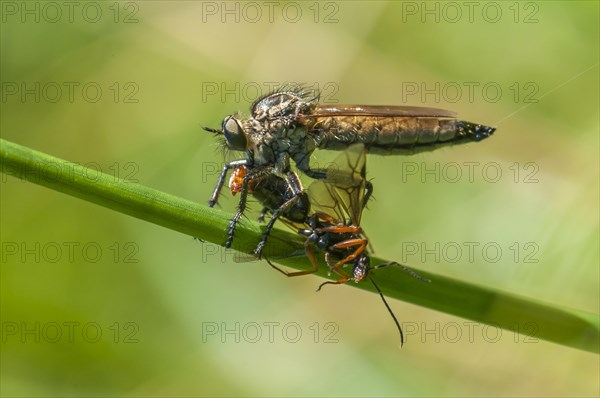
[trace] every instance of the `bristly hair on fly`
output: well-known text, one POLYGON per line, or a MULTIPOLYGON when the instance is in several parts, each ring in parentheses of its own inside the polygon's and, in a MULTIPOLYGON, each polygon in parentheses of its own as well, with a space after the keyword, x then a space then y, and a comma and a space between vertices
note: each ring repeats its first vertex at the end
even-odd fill
POLYGON ((263 99, 272 95, 280 93, 291 93, 299 97, 303 100, 310 103, 317 103, 320 99, 320 92, 318 88, 314 88, 305 84, 300 84, 291 82, 283 83, 270 92, 257 98, 251 105, 250 109, 254 109, 255 105, 263 99))
MULTIPOLYGON (((233 152, 227 145, 226 139, 222 130, 223 129, 216 129, 206 126, 201 126, 202 129, 206 131, 214 134, 217 139, 216 143, 217 147, 224 159, 228 159, 233 158, 233 152)), ((240 115, 239 112, 234 115, 240 115)))
POLYGON ((313 87, 306 84, 288 83, 282 84, 282 89, 276 91, 290 91, 295 93, 299 96, 305 100, 309 102, 318 101, 320 98, 320 89, 313 87))
MULTIPOLYGON (((255 99, 250 108, 252 112, 260 101, 270 96, 280 93, 289 93, 300 98, 303 101, 307 103, 316 105, 320 98, 320 91, 316 88, 304 84, 290 83, 283 83, 272 91, 255 99)), ((213 133, 218 139, 217 143, 225 159, 233 158, 233 152, 227 144, 226 138, 222 129, 217 129, 205 126, 201 126, 204 130, 213 133)), ((239 112, 231 116, 237 120, 241 120, 241 113, 239 112)))

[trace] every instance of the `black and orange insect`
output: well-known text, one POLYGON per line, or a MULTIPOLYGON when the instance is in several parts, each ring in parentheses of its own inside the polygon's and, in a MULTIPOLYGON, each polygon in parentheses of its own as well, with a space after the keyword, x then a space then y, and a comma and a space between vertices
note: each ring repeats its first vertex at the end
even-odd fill
MULTIPOLYGON (((274 215, 259 245, 258 255, 262 249, 277 214, 279 219, 300 234, 306 237, 304 249, 313 267, 308 270, 291 272, 282 269, 272 263, 267 255, 265 258, 272 267, 290 277, 310 274, 316 272, 319 266, 316 251, 324 253, 326 263, 330 271, 339 276, 337 280, 322 283, 317 290, 328 284, 342 284, 352 281, 357 283, 368 278, 379 294, 399 330, 402 345, 404 340, 402 329, 381 291, 369 274, 372 270, 394 265, 418 279, 429 282, 410 269, 394 261, 372 267, 368 251, 369 241, 360 225, 362 212, 373 191, 371 183, 366 179, 366 153, 362 144, 357 144, 347 149, 324 172, 327 177, 312 183, 306 191, 301 190, 299 195, 289 185, 287 179, 273 174, 267 174, 257 179, 247 180, 248 190, 264 207, 261 216, 269 212, 274 215), (304 201, 301 208, 290 217, 289 210, 300 203, 299 197, 310 199, 309 207, 304 201), (292 203, 284 211, 280 210, 283 203, 292 203), (352 270, 346 270, 346 266, 351 266, 352 270)), ((248 174, 248 167, 239 165, 233 171, 229 186, 232 193, 241 192, 240 183, 248 174)))

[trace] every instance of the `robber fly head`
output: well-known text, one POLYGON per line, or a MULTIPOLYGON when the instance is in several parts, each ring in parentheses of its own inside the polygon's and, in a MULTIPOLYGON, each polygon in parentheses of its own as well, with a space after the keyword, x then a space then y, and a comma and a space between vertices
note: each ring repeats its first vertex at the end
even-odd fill
POLYGON ((234 150, 243 151, 247 149, 247 138, 240 121, 238 115, 229 115, 224 118, 221 126, 221 130, 214 129, 207 127, 202 127, 207 131, 217 134, 223 134, 225 138, 225 143, 229 149, 234 150))

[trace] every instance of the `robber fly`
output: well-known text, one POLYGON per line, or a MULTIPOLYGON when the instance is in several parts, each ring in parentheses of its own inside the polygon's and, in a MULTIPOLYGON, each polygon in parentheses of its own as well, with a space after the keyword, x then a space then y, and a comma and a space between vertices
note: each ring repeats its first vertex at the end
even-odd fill
MULTIPOLYGON (((270 173, 276 173, 292 182, 294 176, 290 174, 290 159, 294 161, 299 170, 316 179, 326 178, 324 171, 311 169, 309 162, 311 154, 317 149, 342 150, 353 144, 362 143, 368 152, 382 154, 410 154, 434 150, 438 148, 483 140, 493 134, 495 128, 458 120, 454 112, 432 108, 397 106, 353 105, 318 105, 319 94, 313 95, 298 87, 285 87, 258 99, 251 105, 251 117, 243 118, 238 114, 228 116, 223 119, 220 130, 204 127, 207 131, 224 136, 225 146, 230 150, 246 152, 246 158, 225 164, 209 202, 210 207, 215 206, 229 170, 243 165, 249 167, 245 181, 270 173)), ((236 213, 229 226, 226 247, 230 247, 236 225, 243 213, 246 203, 245 184, 242 180, 240 201, 236 213)))
MULTIPOLYGON (((334 163, 325 172, 326 178, 312 183, 308 189, 298 196, 288 184, 286 179, 275 174, 268 174, 248 182, 248 190, 264 206, 261 217, 270 212, 274 214, 279 213, 279 219, 300 234, 306 237, 304 249, 313 267, 309 270, 290 272, 283 270, 272 263, 266 255, 266 260, 273 268, 290 277, 310 274, 318 270, 316 250, 323 252, 330 271, 334 272, 339 276, 339 280, 322 283, 317 290, 328 284, 343 284, 350 281, 359 282, 368 278, 376 289, 398 328, 402 346, 404 339, 401 327, 379 288, 368 273, 372 270, 394 265, 399 267, 417 279, 429 282, 408 268, 394 261, 374 266, 370 265, 370 257, 366 249, 370 243, 360 225, 360 221, 363 210, 372 193, 372 185, 366 178, 366 157, 363 144, 358 144, 351 147, 342 153, 334 163), (283 203, 294 203, 285 210, 280 210, 283 203), (309 198, 310 206, 298 199, 300 197, 309 198), (347 265, 353 266, 350 273, 342 268, 347 265), (288 211, 295 207, 298 211, 288 211), (275 211, 271 206, 276 205, 275 211)), ((233 194, 241 192, 241 183, 248 172, 247 166, 237 166, 233 172, 228 186, 233 194)), ((262 248, 269 232, 266 232, 258 247, 262 248)))

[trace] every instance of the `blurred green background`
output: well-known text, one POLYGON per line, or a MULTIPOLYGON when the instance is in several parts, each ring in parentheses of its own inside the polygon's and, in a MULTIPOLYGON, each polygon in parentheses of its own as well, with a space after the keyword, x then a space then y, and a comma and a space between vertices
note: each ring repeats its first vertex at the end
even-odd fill
MULTIPOLYGON (((374 179, 376 198, 362 219, 377 254, 422 269, 588 312, 599 313, 599 156, 598 2, 474 2, 471 16, 465 3, 419 2, 282 2, 264 3, 172 1, 43 3, 3 1, 1 35, 1 137, 107 173, 205 204, 224 158, 213 136, 202 131, 200 125, 218 126, 223 116, 239 111, 247 115, 250 102, 274 83, 301 82, 323 89, 323 99, 331 103, 403 104, 453 109, 465 120, 499 126, 495 135, 484 142, 411 157, 368 157, 368 175, 374 179)), ((262 262, 241 264, 220 248, 2 174, 1 194, 2 244, 1 289, 1 394, 12 396, 599 396, 598 355, 535 340, 535 325, 515 325, 531 331, 532 337, 499 330, 394 300, 390 304, 405 327, 408 342, 399 350, 396 330, 378 296, 345 286, 313 291, 322 280, 311 276, 287 279, 262 262)), ((237 201, 224 194, 222 208, 232 211, 237 201)), ((315 162, 330 158, 331 154, 316 153, 315 162)))

